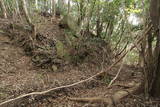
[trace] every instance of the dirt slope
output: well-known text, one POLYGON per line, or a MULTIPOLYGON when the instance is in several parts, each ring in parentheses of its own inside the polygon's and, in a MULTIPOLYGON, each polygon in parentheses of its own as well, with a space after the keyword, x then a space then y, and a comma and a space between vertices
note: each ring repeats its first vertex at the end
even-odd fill
MULTIPOLYGON (((84 79, 91 76, 95 74, 101 70, 101 67, 98 66, 94 64, 88 63, 84 63, 77 66, 72 65, 64 66, 63 71, 57 72, 50 72, 44 69, 41 69, 34 66, 31 61, 30 57, 26 56, 22 48, 20 48, 14 45, 13 44, 7 37, 1 34, 0 37, 0 93, 0 102, 13 98, 22 94, 23 94, 36 91, 41 91, 59 86, 70 84, 84 79)), ((103 107, 104 105, 102 104, 80 103, 68 100, 67 98, 70 97, 104 97, 104 98, 111 95, 115 92, 119 90, 127 88, 124 86, 130 86, 127 84, 131 84, 134 82, 140 82, 141 80, 141 74, 137 68, 126 65, 125 65, 121 72, 119 77, 113 87, 109 89, 107 88, 107 84, 113 77, 101 80, 96 80, 68 89, 55 93, 46 98, 42 98, 42 99, 37 101, 25 104, 25 105, 21 104, 18 106, 37 107, 103 107), (122 84, 120 85, 115 85, 117 84, 122 84)), ((58 24, 53 25, 52 27, 50 23, 50 26, 43 26, 49 29, 41 30, 40 29, 41 32, 46 34, 45 30, 46 31, 51 31, 56 33, 52 35, 61 35, 57 32, 62 32, 59 30, 58 24)), ((108 72, 114 75, 117 73, 119 66, 118 66, 113 69, 113 70, 108 72)))

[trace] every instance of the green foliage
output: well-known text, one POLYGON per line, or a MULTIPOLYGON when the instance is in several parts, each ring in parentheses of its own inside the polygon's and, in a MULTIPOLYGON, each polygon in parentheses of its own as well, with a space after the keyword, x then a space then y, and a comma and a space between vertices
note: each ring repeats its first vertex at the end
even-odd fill
POLYGON ((128 9, 127 7, 126 10, 128 13, 141 13, 142 11, 142 9, 137 9, 133 6, 135 5, 130 5, 128 9))
MULTIPOLYGON (((135 16, 144 19, 144 16, 148 10, 149 4, 148 0, 140 1, 142 0, 71 0, 72 3, 69 16, 67 10, 68 5, 67 3, 63 3, 63 0, 57 0, 59 1, 55 4, 59 12, 60 11, 64 18, 62 20, 63 23, 67 24, 71 31, 67 32, 67 35, 70 35, 66 37, 67 41, 70 45, 73 45, 73 41, 77 39, 75 39, 75 35, 79 34, 80 30, 87 30, 97 36, 109 42, 114 46, 119 40, 122 36, 122 39, 119 44, 119 47, 123 47, 126 42, 133 42, 133 38, 130 34, 138 30, 142 30, 143 26, 143 24, 136 25, 132 25, 132 23, 129 23, 128 18, 131 14, 135 14, 135 16), (97 32, 100 31, 100 33, 97 32)), ((38 0, 38 4, 39 8, 36 12, 45 11, 49 11, 47 10, 51 9, 51 5, 50 0, 38 0)), ((16 0, 4 0, 7 8, 7 12, 8 10, 10 15, 13 13, 17 7, 15 1, 16 0)), ((35 0, 28 0, 27 3, 28 9, 32 12, 37 9, 35 7, 35 0)), ((63 51, 64 47, 63 44, 58 42, 57 47, 58 52, 60 57, 64 57, 65 56, 63 51)), ((38 19, 38 17, 34 16, 31 12, 33 22, 36 22, 38 19)), ((21 7, 21 5, 19 2, 19 7, 21 7)))
POLYGON ((4 33, 3 30, 0 29, 0 33, 4 33))
POLYGON ((60 41, 57 40, 56 45, 57 55, 59 58, 63 58, 68 56, 67 50, 65 48, 64 44, 60 41))

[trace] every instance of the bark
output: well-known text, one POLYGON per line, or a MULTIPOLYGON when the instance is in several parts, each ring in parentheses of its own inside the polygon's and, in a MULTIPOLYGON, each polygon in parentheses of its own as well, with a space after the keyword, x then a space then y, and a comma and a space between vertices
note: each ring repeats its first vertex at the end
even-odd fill
POLYGON ((158 21, 159 23, 159 17, 160 13, 158 7, 159 9, 159 5, 158 5, 160 0, 151 0, 150 5, 150 13, 152 24, 154 25, 155 29, 158 29, 158 23, 159 25, 158 21))
POLYGON ((68 12, 67 12, 69 16, 70 12, 70 0, 68 0, 68 12))
POLYGON ((35 6, 38 11, 38 0, 35 0, 35 6))
POLYGON ((56 4, 55 0, 52 0, 52 6, 53 4, 52 8, 52 12, 54 15, 55 18, 56 14, 56 4))
POLYGON ((20 13, 19 4, 17 0, 15 0, 16 6, 16 11, 20 16, 20 13))
POLYGON ((21 0, 23 10, 26 20, 29 25, 32 25, 31 18, 30 19, 29 15, 26 5, 26 1, 25 0, 21 0))
POLYGON ((98 10, 97 15, 97 20, 96 24, 97 36, 99 36, 100 38, 103 28, 103 22, 101 22, 100 12, 100 8, 98 4, 98 7, 97 12, 98 10))
POLYGON ((15 7, 16 16, 20 16, 18 17, 22 20, 21 14, 20 11, 19 4, 18 0, 15 0, 16 8, 15 7))
POLYGON ((84 5, 84 0, 81 0, 79 4, 77 1, 78 12, 79 11, 78 24, 80 26, 82 22, 83 18, 84 20, 85 15, 85 11, 84 10, 86 9, 84 5))
POLYGON ((21 0, 23 12, 27 22, 31 28, 31 32, 33 35, 34 36, 30 38, 34 40, 34 38, 36 35, 36 28, 34 24, 32 24, 32 22, 27 9, 26 5, 27 5, 25 0, 21 0))
POLYGON ((92 16, 96 2, 96 0, 92 1, 94 2, 90 2, 92 3, 91 6, 88 11, 90 12, 88 12, 87 21, 87 28, 86 29, 89 33, 90 29, 90 24, 92 16))
POLYGON ((58 0, 58 10, 61 14, 63 12, 64 8, 64 0, 58 0))
POLYGON ((7 13, 5 5, 3 0, 0 0, 0 6, 2 10, 3 16, 5 18, 7 18, 7 13))
POLYGON ((140 45, 140 50, 139 55, 138 64, 140 67, 144 67, 144 60, 143 60, 146 50, 145 52, 146 46, 146 42, 147 44, 146 39, 147 38, 145 38, 140 45))
MULTIPOLYGON (((150 15, 152 23, 156 32, 158 32, 156 37, 157 37, 156 43, 157 42, 155 50, 154 57, 152 58, 153 64, 147 65, 153 67, 153 69, 149 69, 150 72, 152 72, 152 81, 148 80, 150 90, 150 95, 154 97, 159 97, 160 99, 160 92, 159 94, 160 86, 160 77, 159 79, 160 75, 160 0, 151 0, 150 7, 150 15)), ((148 74, 148 78, 150 75, 151 74, 148 74)))
MULTIPOLYGON (((154 60, 153 58, 154 64, 153 62, 152 68, 153 66, 155 70, 154 71, 154 73, 153 71, 153 69, 150 69, 153 73, 153 74, 152 78, 153 77, 152 81, 154 82, 152 83, 151 84, 151 88, 150 92, 151 96, 160 98, 160 92, 159 94, 160 86, 160 77, 159 79, 160 75, 160 31, 159 29, 157 36, 157 44, 155 50, 156 48, 154 55, 154 60)), ((159 20, 159 26, 160 24, 160 18, 159 20)))
POLYGON ((155 61, 159 64, 157 64, 156 73, 155 71, 156 75, 154 79, 153 83, 150 94, 154 97, 156 97, 160 98, 160 92, 159 94, 160 88, 160 54, 159 52, 158 61, 155 61))
POLYGON ((56 16, 56 12, 57 10, 56 6, 56 2, 54 0, 54 16, 56 16))

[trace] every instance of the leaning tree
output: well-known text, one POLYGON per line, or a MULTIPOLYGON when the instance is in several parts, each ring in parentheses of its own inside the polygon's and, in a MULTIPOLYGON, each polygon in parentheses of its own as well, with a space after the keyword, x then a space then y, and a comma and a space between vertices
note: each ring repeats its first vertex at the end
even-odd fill
POLYGON ((4 2, 4 0, 0 0, 0 7, 2 11, 4 19, 5 18, 7 18, 7 12, 4 2))

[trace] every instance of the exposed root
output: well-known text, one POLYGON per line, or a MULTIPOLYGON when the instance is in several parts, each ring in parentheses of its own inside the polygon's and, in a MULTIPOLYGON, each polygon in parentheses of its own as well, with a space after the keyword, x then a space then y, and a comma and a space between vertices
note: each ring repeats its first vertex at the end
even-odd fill
POLYGON ((116 75, 111 81, 108 86, 108 88, 111 86, 118 77, 121 71, 124 64, 124 59, 126 58, 124 58, 120 67, 117 74, 116 75))
POLYGON ((113 103, 112 98, 108 98, 94 97, 89 97, 87 98, 68 98, 68 100, 79 102, 90 103, 99 103, 107 105, 112 105, 113 104, 112 101, 113 103))
POLYGON ((106 104, 110 106, 111 105, 113 105, 119 103, 124 97, 128 97, 127 96, 136 92, 140 89, 141 83, 136 83, 134 88, 131 88, 126 90, 122 90, 118 91, 111 96, 112 97, 105 98, 97 97, 83 98, 68 98, 69 100, 78 102, 91 103, 97 103, 106 104))
MULTIPOLYGON (((25 99, 26 98, 32 97, 33 99, 36 96, 42 96, 58 90, 61 90, 66 88, 70 88, 74 86, 76 86, 80 84, 85 83, 85 82, 93 80, 94 78, 102 75, 113 68, 116 64, 120 62, 128 53, 129 52, 135 48, 135 45, 133 46, 116 61, 107 69, 104 71, 102 71, 88 78, 78 82, 68 85, 54 88, 44 91, 40 92, 34 92, 27 94, 21 95, 15 98, 5 101, 1 103, 0 102, 0 106, 4 107, 8 107, 10 104, 15 105, 19 102, 25 99)), ((128 92, 127 91, 120 91, 114 94, 113 96, 113 100, 114 102, 118 102, 121 99, 127 96, 128 94, 129 91, 131 93, 135 92, 135 89, 136 91, 138 87, 139 89, 139 86, 140 82, 135 88, 128 90, 128 92)), ((147 31, 144 34, 137 42, 138 43, 142 40, 145 35, 146 37, 146 33, 148 33, 148 32, 151 28, 150 26, 148 29, 147 27, 147 31)))

